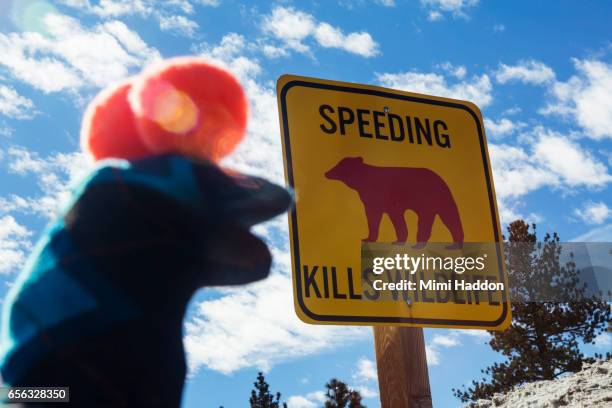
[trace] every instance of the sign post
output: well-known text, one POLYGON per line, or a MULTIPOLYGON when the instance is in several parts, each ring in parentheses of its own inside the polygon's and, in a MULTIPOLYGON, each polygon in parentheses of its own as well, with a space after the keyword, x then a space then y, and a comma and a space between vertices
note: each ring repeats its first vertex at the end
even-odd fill
POLYGON ((389 326, 383 327, 374 327, 374 336, 381 404, 381 407, 400 408, 404 407, 417 408, 432 408, 432 402, 426 357, 425 342, 422 328, 393 327, 389 326))
POLYGON ((312 324, 370 325, 374 327, 382 407, 431 406, 422 327, 500 330, 508 326, 511 317, 496 201, 481 113, 476 106, 468 102, 391 90, 379 87, 293 76, 281 76, 277 85, 286 181, 295 192, 296 204, 289 215, 295 310, 300 319, 312 324))

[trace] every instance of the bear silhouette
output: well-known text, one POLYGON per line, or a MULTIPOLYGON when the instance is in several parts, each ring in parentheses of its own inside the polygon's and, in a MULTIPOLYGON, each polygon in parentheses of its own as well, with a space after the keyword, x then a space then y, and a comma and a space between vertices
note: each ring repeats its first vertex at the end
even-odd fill
POLYGON ((407 209, 414 211, 418 217, 416 248, 423 247, 429 240, 436 215, 440 218, 451 234, 454 242, 449 248, 462 248, 464 235, 457 206, 448 186, 438 174, 426 168, 394 167, 380 167, 367 164, 361 157, 348 157, 342 159, 331 169, 325 173, 325 178, 341 181, 349 187, 357 192, 364 206, 368 224, 369 233, 363 242, 376 242, 378 238, 379 228, 383 214, 387 213, 394 227, 398 244, 405 243, 408 237, 408 231, 404 215, 407 209))

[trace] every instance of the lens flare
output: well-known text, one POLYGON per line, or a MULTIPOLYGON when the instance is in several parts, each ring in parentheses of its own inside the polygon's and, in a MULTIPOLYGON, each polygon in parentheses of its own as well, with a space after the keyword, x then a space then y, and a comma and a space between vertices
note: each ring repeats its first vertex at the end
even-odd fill
POLYGON ((176 134, 186 134, 195 128, 198 122, 199 114, 198 108, 190 97, 185 93, 175 88, 171 85, 167 83, 160 83, 151 92, 152 103, 150 112, 145 112, 149 118, 166 131, 176 134))
POLYGON ((134 113, 140 137, 145 146, 157 154, 173 152, 197 158, 218 161, 230 153, 244 136, 248 113, 248 104, 243 89, 235 77, 224 69, 199 58, 187 57, 179 57, 164 62, 150 68, 137 78, 128 97, 134 113))
POLYGON ((46 34, 47 30, 45 22, 45 17, 49 14, 57 13, 57 11, 53 5, 43 0, 16 0, 12 2, 10 10, 10 17, 13 23, 20 31, 29 32, 38 32, 42 34, 46 34))

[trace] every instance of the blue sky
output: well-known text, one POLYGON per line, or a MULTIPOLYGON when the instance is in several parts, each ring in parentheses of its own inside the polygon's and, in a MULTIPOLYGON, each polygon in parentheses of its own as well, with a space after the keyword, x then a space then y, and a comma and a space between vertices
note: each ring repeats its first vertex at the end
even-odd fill
MULTIPOLYGON (((484 113, 502 224, 521 216, 538 224, 539 232, 558 231, 564 240, 612 241, 612 202, 610 194, 612 155, 612 31, 609 22, 611 2, 530 1, 444 0, 355 0, 242 2, 231 0, 61 0, 0 0, 0 273, 2 298, 44 226, 49 222, 71 183, 83 175, 90 165, 79 151, 80 119, 86 104, 102 87, 138 72, 150 62, 177 55, 198 54, 224 64, 240 78, 252 104, 248 138, 227 161, 227 165, 283 183, 282 160, 274 84, 279 75, 287 73, 371 84, 474 101, 484 113)), ((298 321, 293 312, 285 218, 281 218, 257 229, 271 244, 276 261, 271 278, 240 291, 202 290, 192 302, 186 322, 186 342, 191 370, 184 400, 185 407, 245 407, 257 370, 264 369, 273 390, 280 390, 293 408, 319 407, 323 384, 335 375, 361 390, 369 407, 378 407, 372 335, 370 328, 308 326, 298 321)), ((458 406, 450 390, 481 376, 479 370, 499 357, 484 345, 488 337, 483 331, 425 330, 434 405, 458 406)), ((612 340, 608 336, 587 352, 612 348, 612 340)))

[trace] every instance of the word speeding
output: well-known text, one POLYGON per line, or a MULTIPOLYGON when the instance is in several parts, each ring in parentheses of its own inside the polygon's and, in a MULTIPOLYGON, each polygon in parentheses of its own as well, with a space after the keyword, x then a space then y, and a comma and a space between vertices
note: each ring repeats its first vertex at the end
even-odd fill
POLYGON ((358 108, 354 110, 348 107, 340 106, 336 108, 323 103, 319 108, 319 113, 323 121, 319 126, 322 131, 328 134, 333 134, 339 131, 340 135, 346 135, 347 126, 356 126, 360 137, 399 142, 406 141, 412 144, 421 144, 426 143, 431 147, 433 143, 442 148, 451 148, 451 141, 447 124, 441 119, 420 118, 415 116, 402 116, 392 113, 358 108))

